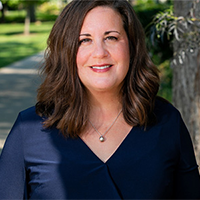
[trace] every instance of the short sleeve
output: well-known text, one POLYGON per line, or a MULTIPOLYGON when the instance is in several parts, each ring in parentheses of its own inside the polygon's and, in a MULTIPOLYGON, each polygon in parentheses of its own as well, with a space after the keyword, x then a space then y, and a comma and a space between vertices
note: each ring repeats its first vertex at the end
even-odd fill
POLYGON ((19 199, 19 200, 24 198, 25 175, 24 159, 23 152, 23 139, 20 127, 20 113, 13 127, 6 140, 0 159, 0 180, 1 178, 0 185, 0 199, 19 199))
POLYGON ((189 133, 181 117, 180 116, 179 125, 179 140, 180 158, 175 177, 175 195, 177 199, 200 199, 200 178, 198 168, 198 166, 196 162, 192 143, 189 133))

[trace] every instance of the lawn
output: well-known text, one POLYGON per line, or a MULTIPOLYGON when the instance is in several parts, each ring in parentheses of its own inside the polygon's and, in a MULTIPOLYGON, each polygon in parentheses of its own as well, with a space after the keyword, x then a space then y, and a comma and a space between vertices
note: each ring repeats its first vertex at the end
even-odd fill
POLYGON ((32 23, 30 26, 30 35, 27 36, 23 34, 24 28, 24 24, 22 23, 0 24, 0 68, 10 64, 16 61, 35 54, 45 49, 46 47, 46 42, 49 34, 54 22, 39 22, 37 23, 32 23))

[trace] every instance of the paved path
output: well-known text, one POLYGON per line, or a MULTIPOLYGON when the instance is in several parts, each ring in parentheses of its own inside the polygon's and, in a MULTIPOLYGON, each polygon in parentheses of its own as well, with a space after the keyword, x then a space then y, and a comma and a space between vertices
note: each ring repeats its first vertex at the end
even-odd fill
POLYGON ((36 90, 40 83, 40 79, 38 73, 38 68, 43 59, 43 52, 33 56, 17 62, 1 69, 0 70, 0 153, 3 146, 6 138, 19 112, 35 104, 36 100, 36 90))

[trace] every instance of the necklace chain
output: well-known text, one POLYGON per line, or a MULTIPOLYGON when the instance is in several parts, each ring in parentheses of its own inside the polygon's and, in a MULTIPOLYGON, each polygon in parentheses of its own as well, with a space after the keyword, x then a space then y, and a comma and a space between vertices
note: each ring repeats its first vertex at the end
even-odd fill
POLYGON ((89 119, 89 121, 92 126, 97 133, 98 133, 100 137, 99 138, 100 142, 104 142, 105 140, 105 136, 104 138, 105 135, 111 128, 114 124, 118 118, 122 111, 122 109, 121 109, 117 116, 112 123, 103 134, 100 133, 92 123, 89 119))

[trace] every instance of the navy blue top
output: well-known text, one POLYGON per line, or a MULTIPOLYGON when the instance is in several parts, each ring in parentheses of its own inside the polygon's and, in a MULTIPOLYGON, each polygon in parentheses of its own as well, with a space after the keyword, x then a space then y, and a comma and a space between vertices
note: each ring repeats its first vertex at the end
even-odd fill
POLYGON ((1 155, 0 164, 0 199, 103 199, 200 199, 200 179, 191 141, 187 130, 178 111, 171 105, 159 100, 156 104, 155 113, 158 120, 157 124, 144 130, 140 127, 133 127, 128 135, 116 151, 109 159, 106 163, 102 162, 89 148, 80 138, 76 139, 66 138, 56 129, 44 129, 42 125, 42 118, 35 113, 35 107, 32 107, 20 113, 8 137, 1 155))

